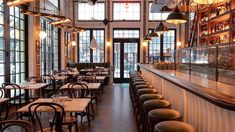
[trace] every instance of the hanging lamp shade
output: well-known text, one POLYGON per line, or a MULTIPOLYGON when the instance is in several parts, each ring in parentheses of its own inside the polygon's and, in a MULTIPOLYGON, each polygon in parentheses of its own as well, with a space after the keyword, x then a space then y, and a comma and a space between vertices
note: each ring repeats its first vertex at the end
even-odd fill
POLYGON ((194 0, 194 3, 199 4, 214 4, 227 1, 229 0, 194 0))
POLYGON ((159 37, 158 33, 155 32, 153 28, 150 33, 148 35, 149 38, 154 38, 159 37))
POLYGON ((95 38, 96 37, 93 37, 90 44, 90 48, 94 50, 95 49, 98 47, 98 44, 95 38))
POLYGON ((149 36, 148 38, 148 34, 145 35, 143 40, 147 42, 151 41, 152 40, 149 36))
POLYGON ((168 31, 168 27, 167 27, 162 23, 164 22, 159 22, 161 23, 157 26, 159 27, 156 27, 155 32, 162 34, 163 34, 163 33, 168 31))
POLYGON ((170 14, 169 15, 166 20, 166 22, 174 24, 178 25, 176 24, 186 23, 187 21, 185 15, 182 14, 179 9, 178 6, 176 6, 173 12, 170 14))

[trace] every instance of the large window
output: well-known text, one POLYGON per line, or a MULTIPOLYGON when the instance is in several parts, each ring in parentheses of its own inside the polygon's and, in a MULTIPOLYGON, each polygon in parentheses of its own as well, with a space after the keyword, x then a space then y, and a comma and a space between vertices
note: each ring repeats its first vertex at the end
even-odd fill
POLYGON ((141 14, 140 5, 141 5, 140 2, 129 2, 125 3, 121 2, 114 2, 113 5, 113 20, 128 20, 139 21, 140 19, 141 14))
POLYGON ((163 45, 163 52, 162 50, 164 57, 164 58, 166 61, 170 61, 173 62, 174 60, 174 52, 176 36, 175 34, 176 32, 177 31, 172 29, 165 33, 160 37, 155 38, 150 42, 149 43, 149 59, 159 60, 160 58, 161 47, 160 49, 161 42, 163 45))
POLYGON ((104 56, 105 48, 104 50, 105 42, 105 37, 104 35, 105 33, 103 29, 95 29, 93 30, 85 30, 84 32, 80 33, 79 34, 79 62, 84 63, 97 62, 104 62, 104 56), (90 48, 90 43, 93 36, 94 36, 98 44, 98 47, 96 49, 92 50, 90 48))
POLYGON ((41 30, 46 32, 47 36, 45 39, 41 39, 40 44, 41 50, 41 73, 42 75, 46 74, 50 74, 52 70, 59 70, 59 43, 58 39, 59 37, 58 32, 58 28, 52 27, 46 19, 41 18, 40 20, 41 24, 41 30))
POLYGON ((105 18, 105 3, 103 2, 99 3, 101 2, 99 2, 94 5, 93 6, 88 4, 89 3, 78 3, 78 20, 87 21, 93 20, 93 18, 96 20, 104 20, 105 18))
POLYGON ((5 42, 4 27, 4 9, 3 0, 0 0, 0 84, 4 82, 5 82, 5 50, 6 50, 5 46, 5 42))
POLYGON ((157 5, 155 8, 158 10, 155 10, 155 13, 152 13, 151 10, 151 5, 154 3, 149 3, 149 20, 151 21, 155 21, 166 20, 168 16, 170 13, 168 12, 164 12, 160 13, 162 12, 160 11, 162 7, 161 5, 157 5))
POLYGON ((24 15, 20 13, 20 9, 17 7, 10 7, 10 64, 11 62, 10 66, 11 72, 10 70, 11 78, 11 82, 19 83, 25 80, 25 40, 24 36, 25 38, 24 32, 25 34, 25 24, 24 20, 25 20, 24 15))
POLYGON ((49 2, 53 4, 55 7, 59 8, 59 0, 49 0, 49 2))
POLYGON ((3 0, 0 0, 0 85, 5 82, 8 82, 19 83, 25 80, 26 73, 25 72, 26 61, 25 58, 26 54, 25 53, 25 45, 26 47, 25 40, 25 17, 24 15, 20 13, 20 11, 19 7, 13 7, 7 8, 9 7, 4 7, 3 2, 3 0), (9 41, 5 41, 6 37, 4 36, 10 36, 9 41), (9 20, 9 24, 5 24, 7 20, 9 20), (9 13, 8 11, 9 8, 9 13))

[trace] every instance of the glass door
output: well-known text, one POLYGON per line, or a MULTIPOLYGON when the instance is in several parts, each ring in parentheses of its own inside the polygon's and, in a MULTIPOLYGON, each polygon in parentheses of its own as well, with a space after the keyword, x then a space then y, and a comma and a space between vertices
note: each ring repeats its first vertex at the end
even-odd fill
POLYGON ((114 57, 113 61, 114 61, 115 70, 114 75, 114 82, 128 82, 129 80, 129 71, 137 70, 137 64, 139 61, 139 42, 136 41, 138 40, 115 40, 114 43, 113 51, 114 57))

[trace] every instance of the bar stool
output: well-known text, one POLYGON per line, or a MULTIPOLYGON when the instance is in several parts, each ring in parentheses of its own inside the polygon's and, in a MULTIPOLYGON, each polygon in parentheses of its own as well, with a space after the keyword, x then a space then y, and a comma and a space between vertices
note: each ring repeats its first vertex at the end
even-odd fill
POLYGON ((154 128, 154 132, 196 132, 195 128, 191 125, 187 123, 178 121, 165 121, 161 122, 155 125, 154 128))
POLYGON ((148 112, 148 124, 147 129, 148 127, 148 132, 152 132, 154 129, 153 130, 154 125, 158 123, 163 121, 176 120, 181 121, 181 116, 179 112, 175 110, 171 109, 155 109, 148 112))
POLYGON ((148 118, 148 112, 154 109, 165 108, 169 108, 169 109, 171 108, 171 104, 170 102, 165 100, 153 99, 154 100, 149 100, 144 102, 143 105, 143 118, 144 116, 143 121, 143 128, 144 132, 148 131, 147 130, 148 118))

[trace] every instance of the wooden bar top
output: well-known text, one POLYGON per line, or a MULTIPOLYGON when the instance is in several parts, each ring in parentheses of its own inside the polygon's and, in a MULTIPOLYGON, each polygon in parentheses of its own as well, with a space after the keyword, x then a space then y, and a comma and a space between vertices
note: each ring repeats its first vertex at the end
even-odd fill
POLYGON ((138 64, 140 67, 166 80, 171 82, 176 85, 206 100, 220 107, 231 110, 235 111, 235 86, 211 80, 204 78, 202 78, 183 73, 179 71, 171 70, 158 70, 153 67, 153 65, 149 64, 138 64))

